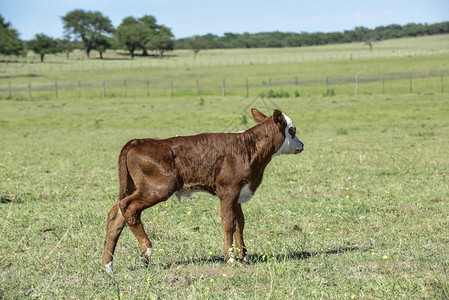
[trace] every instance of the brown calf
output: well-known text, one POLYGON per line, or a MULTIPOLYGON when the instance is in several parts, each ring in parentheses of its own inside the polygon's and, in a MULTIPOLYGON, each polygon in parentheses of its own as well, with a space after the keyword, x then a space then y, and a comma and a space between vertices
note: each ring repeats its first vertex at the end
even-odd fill
POLYGON ((262 180, 264 170, 273 157, 279 154, 297 154, 303 150, 303 144, 296 136, 296 129, 290 118, 277 109, 269 118, 254 108, 250 111, 258 125, 238 133, 207 133, 194 136, 176 137, 161 140, 151 139, 130 140, 122 149, 119 158, 119 180, 120 184, 119 199, 108 214, 107 231, 102 260, 102 264, 108 272, 112 272, 112 263, 114 251, 122 229, 127 224, 139 242, 142 253, 141 258, 147 265, 152 249, 152 244, 146 234, 140 217, 143 210, 168 199, 173 193, 179 198, 184 192, 199 190, 218 196, 220 200, 221 221, 224 233, 224 259, 230 263, 234 263, 234 255, 229 253, 233 243, 233 235, 236 242, 236 256, 242 262, 247 260, 247 250, 243 241, 244 219, 241 204, 250 200, 262 180))

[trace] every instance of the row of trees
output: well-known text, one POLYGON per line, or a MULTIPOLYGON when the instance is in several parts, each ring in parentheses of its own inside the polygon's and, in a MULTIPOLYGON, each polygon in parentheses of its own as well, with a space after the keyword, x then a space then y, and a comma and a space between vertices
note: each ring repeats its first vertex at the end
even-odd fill
POLYGON ((148 55, 147 50, 156 50, 159 54, 161 59, 166 51, 173 50, 174 43, 173 40, 174 36, 169 28, 163 25, 158 24, 155 17, 147 15, 139 19, 132 17, 125 18, 117 28, 114 28, 109 18, 104 16, 99 12, 86 11, 78 9, 65 14, 62 18, 65 35, 63 39, 54 39, 42 33, 36 35, 32 40, 25 42, 20 41, 18 33, 13 27, 0 16, 0 54, 11 55, 19 55, 24 53, 24 51, 31 50, 40 56, 42 63, 46 54, 51 54, 65 52, 68 58, 70 52, 76 49, 83 49, 88 58, 92 50, 97 50, 102 58, 104 52, 108 49, 127 49, 133 58, 137 49, 142 50, 142 55, 148 55))
MULTIPOLYGON (((314 33, 272 32, 265 32, 252 34, 248 33, 239 34, 231 33, 226 33, 222 36, 218 36, 213 34, 208 34, 201 36, 195 36, 197 44, 199 39, 210 48, 256 48, 279 47, 295 47, 330 44, 358 42, 365 42, 369 45, 376 41, 396 38, 440 34, 445 34, 449 33, 449 22, 444 22, 433 24, 419 24, 411 23, 403 26, 399 25, 380 26, 374 29, 370 29, 363 27, 356 27, 355 29, 342 32, 321 33, 321 32, 314 33)), ((192 49, 192 38, 176 39, 175 44, 176 49, 192 49)))
POLYGON ((173 50, 173 38, 174 36, 169 28, 163 25, 158 24, 155 17, 147 15, 139 19, 132 17, 128 17, 122 20, 122 22, 115 30, 109 18, 104 16, 99 12, 84 11, 79 9, 73 11, 62 17, 65 32, 67 39, 81 40, 88 58, 91 50, 96 49, 100 54, 100 59, 105 50, 111 48, 121 48, 126 47, 133 58, 134 57, 136 48, 142 50, 143 55, 148 55, 147 50, 155 50, 159 52, 160 59, 162 58, 165 51, 173 50))
POLYGON ((9 55, 18 55, 30 49, 40 55, 42 63, 46 54, 65 52, 68 58, 70 52, 76 49, 84 49, 88 58, 91 51, 95 49, 100 53, 100 59, 107 49, 127 49, 133 58, 137 50, 144 55, 148 55, 148 50, 154 50, 158 52, 161 59, 165 52, 175 49, 192 49, 195 57, 200 50, 210 48, 251 48, 274 47, 294 47, 340 43, 365 42, 372 49, 374 43, 381 40, 404 37, 449 33, 449 22, 445 22, 433 24, 419 24, 411 23, 404 26, 398 25, 381 26, 374 29, 370 29, 363 27, 357 27, 353 30, 348 30, 343 32, 319 33, 265 32, 252 34, 248 33, 238 34, 226 33, 222 36, 211 34, 175 40, 170 28, 163 25, 158 24, 155 17, 147 15, 140 18, 128 17, 124 19, 118 27, 114 28, 109 18, 98 12, 87 11, 76 9, 66 14, 62 19, 65 35, 63 39, 54 39, 42 33, 37 35, 30 41, 22 42, 17 31, 0 15, 0 54, 9 55))

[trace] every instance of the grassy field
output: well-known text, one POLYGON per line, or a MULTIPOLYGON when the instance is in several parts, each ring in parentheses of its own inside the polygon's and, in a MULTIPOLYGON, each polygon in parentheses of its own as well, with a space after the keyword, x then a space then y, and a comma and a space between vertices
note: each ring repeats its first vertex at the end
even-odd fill
MULTIPOLYGON (((322 298, 327 299, 449 299, 449 164, 447 147, 449 140, 449 99, 426 84, 421 89, 411 94, 394 86, 385 94, 345 95, 337 91, 336 96, 324 97, 321 92, 310 92, 297 97, 275 99, 230 96, 120 97, 107 98, 61 94, 58 100, 39 95, 31 99, 1 99, 0 107, 0 298, 101 299, 245 299, 249 298, 292 299, 322 298), (275 157, 266 170, 264 180, 253 199, 243 207, 246 218, 245 237, 252 263, 248 265, 229 267, 221 259, 223 241, 217 199, 203 193, 180 204, 173 198, 144 212, 142 219, 155 247, 149 268, 140 265, 138 243, 126 227, 116 248, 115 273, 108 275, 100 268, 107 214, 118 195, 117 160, 120 149, 130 138, 165 137, 209 132, 242 130, 255 124, 249 112, 252 106, 268 114, 278 107, 293 118, 306 151, 296 156, 275 157)), ((300 76, 324 77, 328 74, 353 74, 363 69, 368 73, 425 71, 448 68, 447 55, 435 48, 433 53, 408 57, 376 57, 372 59, 298 62, 295 66, 303 67, 300 76)), ((158 69, 167 78, 191 72, 207 77, 218 69, 245 78, 240 72, 250 72, 264 78, 291 71, 290 64, 281 63, 189 69, 185 67, 158 69)), ((46 69, 35 77, 44 80, 56 76, 75 81, 77 76, 122 79, 132 75, 133 71, 124 69, 119 71, 63 72, 55 74, 46 69)), ((13 80, 26 82, 28 73, 13 75, 4 72, 1 76, 2 83, 13 80)), ((413 51, 409 44, 418 45, 414 40, 404 43, 403 51, 413 51)), ((139 76, 145 72, 137 67, 133 75, 139 76)))
MULTIPOLYGON (((197 83, 202 96, 221 95, 224 78, 227 95, 246 96, 245 86, 248 79, 250 97, 268 89, 270 80, 275 90, 283 89, 294 95, 296 79, 299 83, 298 91, 302 95, 321 95, 326 92, 325 80, 328 76, 331 89, 338 95, 355 94, 354 82, 355 74, 360 76, 359 92, 365 94, 381 94, 381 74, 423 72, 427 78, 414 79, 414 91, 423 93, 430 92, 441 92, 441 81, 439 73, 428 78, 429 71, 445 72, 445 90, 449 92, 449 35, 434 36, 383 41, 376 44, 372 53, 364 43, 359 43, 313 47, 270 49, 214 49, 201 51, 197 59, 192 60, 192 51, 180 50, 171 52, 167 58, 162 60, 152 57, 137 57, 131 60, 128 56, 111 51, 104 60, 95 59, 85 60, 81 52, 77 52, 67 61, 64 55, 48 55, 46 63, 36 62, 34 56, 0 65, 0 97, 9 97, 8 87, 10 83, 13 89, 12 98, 43 98, 50 99, 55 98, 54 86, 56 81, 59 89, 58 98, 78 97, 78 81, 81 85, 81 97, 97 98, 102 96, 102 82, 105 81, 105 94, 107 98, 124 97, 124 80, 127 84, 127 97, 146 97, 148 80, 150 97, 170 97, 172 83, 175 96, 197 96, 197 83), (368 78, 377 77, 377 82, 363 82, 364 78, 368 78), (349 77, 351 82, 339 81, 342 77, 349 77), (34 90, 30 96, 28 90, 30 83, 34 90)), ((398 79, 386 76, 385 89, 387 93, 405 93, 409 91, 409 78, 398 79)))
POLYGON ((58 298, 235 298, 397 298, 444 298, 449 296, 448 185, 449 100, 443 95, 403 95, 397 97, 379 96, 285 99, 274 102, 233 97, 225 99, 213 98, 151 99, 115 99, 104 101, 78 100, 2 102, 0 154, 0 244, 0 286, 6 299, 27 297, 58 298), (128 229, 124 229, 116 254, 116 273, 111 276, 102 271, 100 261, 107 213, 117 197, 116 159, 121 147, 128 139, 139 137, 163 137, 207 131, 238 130, 252 126, 247 105, 258 107, 268 113, 276 105, 290 115, 295 122, 306 150, 301 155, 276 158, 267 168, 264 182, 251 202, 244 206, 247 222, 246 239, 253 263, 247 266, 228 267, 221 259, 222 237, 217 199, 204 194, 179 204, 175 198, 146 211, 142 217, 156 249, 150 267, 146 268, 139 264, 137 242, 128 229))

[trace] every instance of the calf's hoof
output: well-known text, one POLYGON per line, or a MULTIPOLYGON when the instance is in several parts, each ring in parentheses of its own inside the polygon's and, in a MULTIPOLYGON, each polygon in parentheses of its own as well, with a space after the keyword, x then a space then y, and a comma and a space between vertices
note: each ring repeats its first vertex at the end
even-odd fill
POLYGON ((147 250, 142 253, 140 257, 141 260, 144 265, 147 266, 149 265, 149 263, 152 253, 152 248, 147 248, 147 250))
POLYGON ((233 254, 232 254, 227 261, 227 264, 231 266, 243 264, 248 264, 250 263, 249 256, 247 255, 245 255, 245 257, 238 259, 237 260, 233 254))
POLYGON ((111 260, 109 263, 105 264, 104 268, 105 268, 106 273, 113 273, 113 263, 111 260))

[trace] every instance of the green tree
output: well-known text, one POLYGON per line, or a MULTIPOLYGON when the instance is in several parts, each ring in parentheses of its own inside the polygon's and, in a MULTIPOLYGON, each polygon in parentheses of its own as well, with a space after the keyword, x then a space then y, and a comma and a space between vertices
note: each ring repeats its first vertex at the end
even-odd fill
POLYGON ((135 57, 135 50, 140 49, 145 50, 145 46, 148 41, 152 35, 152 32, 150 28, 140 20, 133 17, 128 17, 123 19, 121 24, 117 28, 114 33, 118 42, 120 46, 123 46, 127 48, 131 55, 131 57, 135 57))
POLYGON ((62 17, 65 33, 69 36, 73 35, 76 38, 80 38, 83 43, 87 58, 91 50, 96 49, 103 40, 104 36, 113 32, 113 27, 109 18, 104 16, 99 12, 85 11, 80 9, 76 9, 68 13, 62 17))
POLYGON ((35 53, 40 55, 40 61, 44 63, 44 56, 47 54, 51 54, 58 53, 59 51, 57 43, 54 39, 44 34, 36 34, 35 38, 32 40, 28 42, 28 48, 34 52, 35 53))
POLYGON ((66 58, 68 61, 70 53, 74 50, 81 47, 80 46, 79 43, 75 41, 71 41, 69 38, 66 38, 62 39, 57 39, 57 42, 58 52, 61 52, 66 54, 66 58))
MULTIPOLYGON (((134 57, 134 52, 138 49, 142 49, 142 55, 147 56, 147 47, 163 43, 162 38, 163 34, 159 34, 163 25, 158 25, 155 17, 150 15, 146 15, 138 19, 132 17, 128 17, 122 20, 122 23, 116 28, 115 35, 120 46, 127 48, 131 55, 131 57, 134 57), (157 39, 155 41, 151 42, 153 39, 157 39)), ((161 30, 165 33, 165 28, 161 30)))
POLYGON ((143 55, 146 56, 148 55, 147 50, 147 45, 156 34, 159 29, 160 25, 157 25, 157 21, 155 17, 150 15, 146 15, 139 19, 139 20, 149 32, 149 34, 148 35, 144 37, 144 39, 141 44, 142 46, 143 55))
POLYGON ((197 35, 192 38, 189 39, 189 44, 194 53, 193 59, 195 59, 197 55, 197 53, 201 50, 206 49, 208 48, 208 44, 206 40, 201 37, 197 35))
POLYGON ((374 43, 378 42, 379 40, 379 38, 376 33, 372 32, 370 32, 365 36, 364 41, 364 43, 369 46, 370 52, 372 52, 373 47, 374 43))
POLYGON ((112 44, 109 38, 103 36, 97 39, 96 48, 100 55, 100 59, 103 59, 103 53, 107 51, 106 50, 111 48, 112 44))
POLYGON ((0 54, 9 55, 18 55, 22 53, 24 48, 22 42, 20 41, 18 31, 13 28, 10 23, 5 21, 3 17, 0 14, 0 54))
POLYGON ((165 51, 169 51, 173 50, 174 43, 173 42, 173 38, 174 36, 169 28, 163 25, 159 25, 159 27, 156 32, 152 37, 150 41, 147 45, 148 49, 155 50, 159 52, 159 57, 162 59, 165 51))

